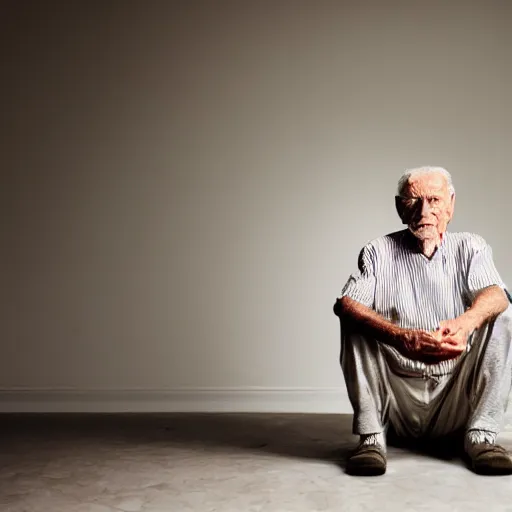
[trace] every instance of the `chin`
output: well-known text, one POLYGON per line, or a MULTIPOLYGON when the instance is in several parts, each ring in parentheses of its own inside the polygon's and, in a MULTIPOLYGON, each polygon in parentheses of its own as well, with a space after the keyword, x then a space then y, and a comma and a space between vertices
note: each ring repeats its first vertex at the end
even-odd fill
POLYGON ((409 227, 409 229, 414 236, 420 240, 439 239, 440 234, 435 226, 423 226, 425 227, 415 228, 409 227))

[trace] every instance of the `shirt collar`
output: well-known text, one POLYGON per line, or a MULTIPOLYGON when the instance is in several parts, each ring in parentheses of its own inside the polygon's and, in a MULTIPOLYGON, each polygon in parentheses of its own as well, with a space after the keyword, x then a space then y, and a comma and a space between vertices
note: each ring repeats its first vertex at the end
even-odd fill
MULTIPOLYGON (((409 229, 404 229, 405 233, 404 238, 408 248, 413 252, 420 254, 422 253, 419 250, 418 245, 417 238, 413 235, 409 229)), ((439 253, 440 254, 444 253, 446 245, 446 241, 448 233, 448 231, 445 231, 441 240, 441 242, 437 247, 435 252, 431 259, 437 258, 439 253)))

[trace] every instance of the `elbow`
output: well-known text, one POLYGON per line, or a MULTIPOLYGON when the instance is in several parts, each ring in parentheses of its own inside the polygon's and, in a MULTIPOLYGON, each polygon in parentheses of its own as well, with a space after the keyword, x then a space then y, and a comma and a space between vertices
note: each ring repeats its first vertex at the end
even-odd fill
POLYGON ((333 307, 333 310, 334 314, 340 318, 346 313, 348 304, 351 299, 347 296, 343 296, 343 297, 337 299, 333 307))
POLYGON ((507 293, 504 289, 500 287, 496 287, 497 293, 499 297, 499 301, 497 301, 497 310, 498 308, 500 314, 507 310, 510 305, 510 301, 507 293))
POLYGON ((497 287, 493 290, 494 294, 494 313, 493 317, 512 316, 512 307, 509 300, 507 295, 503 288, 497 287))
POLYGON ((337 298, 335 303, 333 306, 333 311, 336 316, 341 317, 343 306, 342 302, 343 298, 344 297, 340 298, 337 298))
POLYGON ((502 304, 502 312, 503 312, 509 309, 510 306, 511 308, 511 302, 509 299, 508 294, 504 291, 502 290, 503 297, 502 304))

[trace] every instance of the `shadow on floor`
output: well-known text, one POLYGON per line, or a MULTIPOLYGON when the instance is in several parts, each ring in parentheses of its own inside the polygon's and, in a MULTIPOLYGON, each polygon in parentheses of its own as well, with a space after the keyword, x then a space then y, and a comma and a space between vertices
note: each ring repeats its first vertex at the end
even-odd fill
MULTIPOLYGON (((0 445, 5 451, 56 444, 60 447, 96 444, 111 447, 116 445, 145 446, 168 448, 184 448, 188 450, 236 452, 242 450, 261 455, 265 454, 289 457, 330 461, 344 469, 347 457, 357 442, 357 437, 352 435, 352 415, 326 414, 272 414, 232 413, 209 414, 203 413, 161 414, 0 414, 0 445)), ((390 454, 394 459, 410 457, 412 453, 451 461, 457 457, 458 446, 452 441, 434 445, 399 444, 397 440, 389 439, 397 448, 390 447, 390 454)))

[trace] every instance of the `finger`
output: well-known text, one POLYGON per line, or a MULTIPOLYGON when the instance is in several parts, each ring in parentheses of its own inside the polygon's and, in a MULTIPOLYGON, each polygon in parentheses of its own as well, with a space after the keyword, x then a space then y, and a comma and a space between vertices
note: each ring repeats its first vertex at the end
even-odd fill
POLYGON ((462 349, 458 347, 451 346, 447 347, 446 346, 444 347, 440 347, 440 355, 444 358, 451 358, 456 357, 462 353, 462 349))
POLYGON ((420 340, 420 346, 425 347, 435 347, 439 346, 440 342, 434 338, 425 337, 420 340))
POLYGON ((424 331, 421 338, 420 337, 422 344, 423 342, 425 343, 438 344, 439 340, 439 336, 438 338, 439 333, 424 331))
POLYGON ((458 330, 456 333, 445 336, 442 337, 441 342, 443 344, 460 344, 464 337, 458 330))
POLYGON ((459 344, 459 340, 448 336, 449 337, 444 337, 441 341, 441 345, 452 346, 456 345, 455 346, 459 344))
POLYGON ((443 335, 441 330, 435 330, 437 331, 433 331, 433 335, 431 332, 431 335, 438 344, 442 339, 443 337, 443 335))
POLYGON ((421 347, 421 351, 427 355, 457 355, 461 353, 462 349, 460 345, 456 342, 452 344, 447 344, 437 343, 433 345, 426 343, 421 347))
POLYGON ((443 338, 441 335, 437 336, 434 336, 429 333, 421 338, 421 342, 427 344, 433 345, 435 346, 439 345, 443 338))
POLYGON ((422 345, 421 350, 422 352, 430 354, 441 354, 443 351, 443 347, 439 343, 431 344, 427 344, 429 343, 422 345))
POLYGON ((449 354, 458 354, 462 353, 463 349, 460 345, 446 345, 442 347, 443 352, 449 354))
POLYGON ((440 343, 441 346, 450 347, 457 346, 461 344, 461 338, 457 337, 447 336, 442 339, 440 343))

